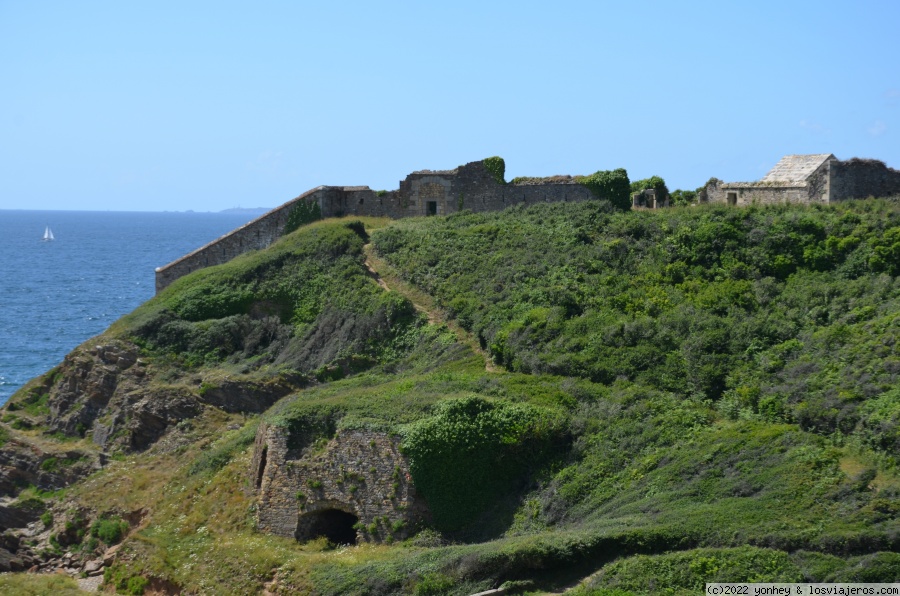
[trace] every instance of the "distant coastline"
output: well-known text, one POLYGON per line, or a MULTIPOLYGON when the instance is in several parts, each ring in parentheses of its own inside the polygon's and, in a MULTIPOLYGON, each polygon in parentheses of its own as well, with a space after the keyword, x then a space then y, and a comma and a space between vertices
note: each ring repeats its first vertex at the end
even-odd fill
POLYGON ((271 211, 272 207, 260 207, 250 208, 234 207, 236 208, 231 208, 220 211, 220 213, 235 214, 263 214, 271 211))

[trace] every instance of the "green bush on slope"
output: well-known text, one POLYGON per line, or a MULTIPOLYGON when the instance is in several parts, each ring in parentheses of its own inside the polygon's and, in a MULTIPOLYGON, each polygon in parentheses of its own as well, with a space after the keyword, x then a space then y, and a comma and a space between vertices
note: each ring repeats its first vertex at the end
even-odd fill
MULTIPOLYGON (((252 352, 259 361, 309 362, 309 374, 329 375, 360 357, 385 366, 292 393, 261 417, 288 430, 292 450, 323 444, 343 428, 361 428, 402 434, 417 489, 427 497, 442 530, 481 524, 502 500, 519 510, 498 520, 490 540, 455 530, 440 538, 434 531, 396 547, 369 545, 337 552, 252 531, 255 502, 246 480, 255 420, 209 445, 179 446, 180 467, 154 507, 146 528, 123 544, 122 577, 169 578, 191 592, 256 593, 276 575, 279 590, 322 594, 429 593, 469 594, 511 582, 533 582, 536 589, 558 589, 599 570, 591 589, 607 593, 659 593, 653 577, 665 577, 686 594, 702 579, 730 575, 768 580, 802 577, 805 581, 892 581, 900 526, 900 484, 896 478, 898 285, 878 251, 886 231, 898 226, 897 205, 877 200, 824 208, 681 209, 624 214, 602 201, 397 222, 375 234, 376 248, 408 279, 433 295, 510 371, 489 372, 445 327, 419 322, 407 301, 379 291, 362 267, 361 236, 341 223, 319 222, 288 236, 272 249, 176 282, 190 292, 165 293, 122 322, 142 331, 148 349, 163 353, 150 321, 186 342, 178 357, 223 369, 252 352), (286 332, 248 350, 242 325, 248 321, 286 332), (227 337, 236 328, 234 347, 209 357, 197 337, 227 337)), ((147 453, 103 472, 114 487, 157 453, 147 453)))
POLYGON ((898 367, 896 314, 900 309, 900 283, 881 254, 887 254, 895 230, 900 229, 900 205, 885 201, 856 201, 828 207, 699 208, 620 214, 598 203, 542 205, 496 213, 454 215, 440 221, 402 221, 373 235, 378 251, 410 281, 421 286, 487 346, 496 360, 510 370, 581 377, 606 384, 623 378, 683 396, 696 394, 718 402, 729 417, 792 422, 819 433, 865 434, 870 444, 892 442, 871 437, 878 427, 890 435, 893 422, 871 423, 864 418, 875 412, 859 405, 891 389, 898 367))
POLYGON ((410 462, 410 470, 416 486, 428 502, 437 527, 442 530, 456 530, 471 522, 493 502, 511 491, 515 484, 537 470, 558 452, 565 434, 564 418, 554 412, 528 405, 489 401, 475 396, 441 402, 435 409, 434 415, 412 424, 404 432, 402 447, 410 462))
POLYGON ((203 269, 176 281, 172 286, 120 322, 117 327, 157 355, 175 359, 184 367, 213 366, 227 360, 247 363, 257 368, 269 363, 311 374, 334 363, 374 363, 396 359, 411 348, 421 323, 410 302, 396 294, 385 292, 373 282, 364 264, 360 222, 323 222, 302 228, 285 237, 265 251, 243 255, 222 266, 203 269))

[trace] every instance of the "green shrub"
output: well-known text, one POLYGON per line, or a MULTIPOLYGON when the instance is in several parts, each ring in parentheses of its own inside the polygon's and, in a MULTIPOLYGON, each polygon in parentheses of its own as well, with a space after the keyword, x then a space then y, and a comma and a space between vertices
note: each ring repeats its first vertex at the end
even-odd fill
POLYGON ((619 560, 603 568, 591 582, 590 587, 631 591, 637 594, 653 594, 661 586, 673 593, 677 590, 693 590, 701 594, 706 582, 748 582, 767 583, 798 582, 804 580, 801 572, 787 553, 775 550, 752 547, 741 547, 732 549, 699 549, 683 552, 659 555, 639 555, 619 560))
POLYGON ((693 204, 697 202, 698 194, 696 191, 676 189, 670 193, 670 204, 673 206, 684 206, 693 204))
POLYGON ((598 198, 607 200, 615 207, 622 210, 629 210, 631 206, 630 192, 631 188, 626 170, 621 168, 611 171, 598 171, 588 176, 579 177, 578 181, 585 186, 598 198))
POLYGON ((149 582, 149 580, 141 576, 134 576, 129 578, 126 585, 126 590, 128 594, 139 596, 143 594, 149 582))
POLYGON ((653 189, 656 193, 657 200, 661 201, 670 194, 663 178, 658 176, 652 176, 649 178, 635 181, 630 183, 630 189, 631 193, 636 193, 641 192, 646 189, 653 189))
POLYGON ((424 574, 415 585, 414 594, 424 596, 447 594, 457 583, 450 577, 444 574, 436 572, 424 574))
POLYGON ((402 448, 409 458, 411 474, 417 488, 429 503, 436 527, 449 531, 457 530, 471 522, 494 501, 512 489, 516 483, 537 470, 555 454, 565 432, 562 417, 550 411, 527 405, 488 401, 478 396, 442 402, 436 406, 434 415, 413 424, 405 429, 402 448))
POLYGON ((297 202, 288 215, 283 234, 288 235, 302 226, 317 220, 321 219, 321 210, 317 202, 310 200, 303 200, 297 202))
POLYGON ((148 579, 139 575, 133 575, 125 565, 115 564, 104 569, 104 584, 113 586, 117 593, 123 593, 135 595, 142 595, 149 583, 148 579))
MULTIPOLYGON (((498 184, 505 184, 505 162, 503 158, 498 156, 484 158, 483 163, 485 168, 492 176, 498 184)), ((463 202, 460 199, 460 204, 463 202)))
POLYGON ((109 518, 100 518, 93 523, 90 530, 90 534, 99 539, 108 545, 118 544, 128 531, 130 526, 127 522, 118 517, 111 517, 109 518))

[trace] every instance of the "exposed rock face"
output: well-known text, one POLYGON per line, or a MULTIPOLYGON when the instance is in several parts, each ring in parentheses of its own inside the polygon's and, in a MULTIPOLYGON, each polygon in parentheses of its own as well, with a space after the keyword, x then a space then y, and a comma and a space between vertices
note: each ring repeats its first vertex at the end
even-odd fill
POLYGON ((46 507, 43 503, 35 502, 24 504, 15 503, 8 505, 0 505, 0 532, 12 528, 21 528, 37 520, 46 507))
POLYGON ((426 504, 416 493, 410 480, 408 463, 399 450, 399 439, 383 433, 360 430, 340 431, 323 446, 322 441, 307 445, 298 451, 290 448, 293 444, 288 429, 264 424, 259 427, 250 477, 258 495, 258 526, 260 530, 305 541, 322 535, 337 543, 377 542, 408 537, 428 515, 426 504))
MULTIPOLYGON (((10 440, 0 448, 0 495, 15 495, 25 486, 33 485, 45 490, 54 490, 62 488, 78 480, 99 467, 99 462, 95 456, 75 449, 49 453, 35 446, 16 440, 10 440)), ((5 527, 19 527, 11 523, 5 527)), ((7 522, 14 518, 6 517, 7 522)))
POLYGON ((100 446, 106 446, 117 420, 104 421, 98 420, 111 409, 121 410, 128 402, 137 403, 146 378, 145 364, 139 360, 137 346, 120 341, 93 345, 86 344, 67 355, 55 376, 59 379, 54 386, 48 387, 50 414, 48 424, 51 430, 58 431, 70 436, 82 436, 89 430, 94 430, 94 439, 100 446))
POLYGON ((34 564, 35 560, 30 553, 20 552, 20 539, 15 535, 8 533, 0 534, 0 572, 21 571, 27 570, 34 564))
MULTIPOLYGON (((264 381, 227 377, 211 383, 201 383, 199 377, 182 376, 181 385, 168 385, 161 382, 150 363, 140 358, 139 346, 127 341, 100 336, 70 352, 58 367, 33 382, 4 407, 15 422, 14 428, 42 428, 71 437, 89 437, 104 451, 118 449, 141 451, 151 446, 176 424, 199 415, 204 407, 211 406, 230 412, 260 413, 296 388, 294 381, 302 385, 307 379, 276 378, 264 381)), ((23 486, 34 485, 44 489, 62 488, 102 465, 104 457, 73 450, 49 453, 19 437, 9 440, 0 450, 0 495, 15 495, 23 486)))
POLYGON ((230 379, 226 379, 215 386, 206 388, 201 391, 201 398, 203 402, 229 412, 262 413, 281 398, 293 391, 295 387, 289 383, 277 378, 270 382, 264 383, 243 381, 239 382, 230 379))
POLYGON ((171 386, 152 381, 154 376, 151 365, 139 358, 138 347, 128 342, 99 338, 78 348, 66 356, 62 364, 30 391, 48 394, 47 403, 49 414, 45 423, 50 430, 74 437, 90 435, 98 446, 108 449, 114 446, 131 450, 144 450, 158 440, 172 425, 200 414, 205 403, 233 412, 261 412, 294 388, 288 383, 256 383, 248 381, 226 381, 204 390, 183 385, 171 386))

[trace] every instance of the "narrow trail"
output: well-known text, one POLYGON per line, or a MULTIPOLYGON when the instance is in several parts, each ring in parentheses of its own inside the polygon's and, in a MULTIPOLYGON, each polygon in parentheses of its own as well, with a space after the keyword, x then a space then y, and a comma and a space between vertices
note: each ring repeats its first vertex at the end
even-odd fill
POLYGON ((366 257, 365 265, 375 281, 386 291, 395 291, 409 300, 417 311, 425 315, 430 324, 444 324, 457 336, 458 340, 484 359, 486 372, 498 372, 499 368, 494 364, 489 354, 481 348, 479 342, 475 336, 461 327, 457 322, 447 317, 434 303, 432 297, 403 280, 384 260, 377 256, 371 243, 364 245, 363 250, 366 257))

